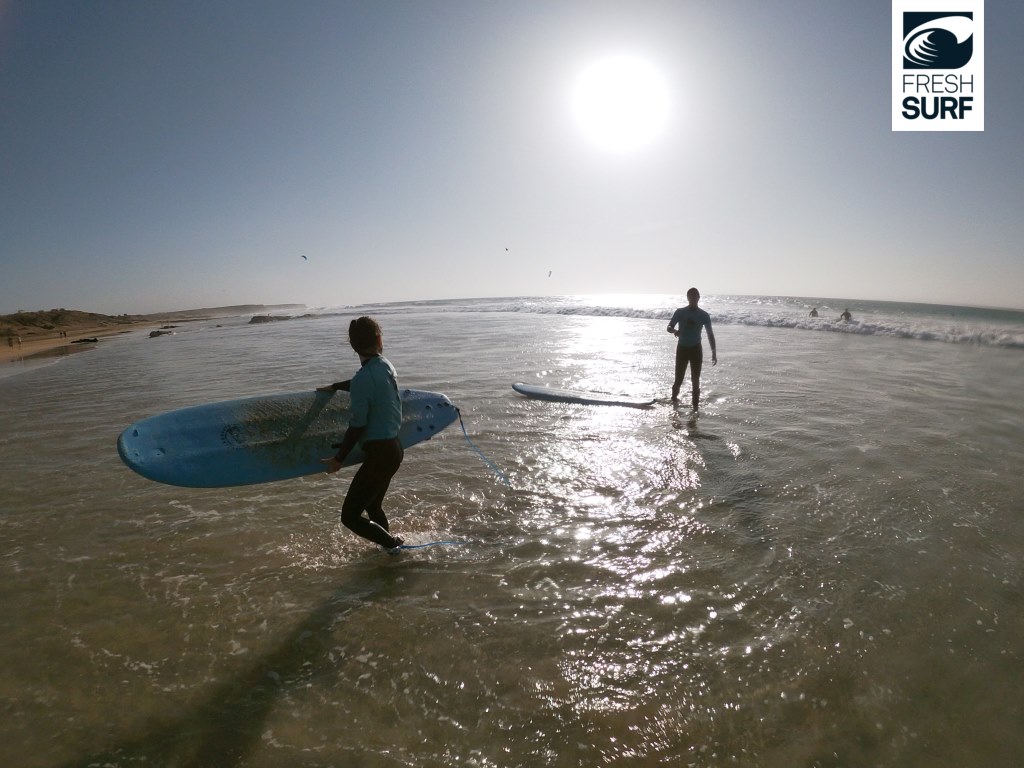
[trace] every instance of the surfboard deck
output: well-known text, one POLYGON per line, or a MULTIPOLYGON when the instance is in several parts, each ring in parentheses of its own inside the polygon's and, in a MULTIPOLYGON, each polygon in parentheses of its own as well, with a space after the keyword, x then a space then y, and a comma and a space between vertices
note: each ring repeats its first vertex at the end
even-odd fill
MULTIPOLYGON (((130 469, 151 480, 176 486, 204 488, 239 486, 277 481, 325 472, 320 460, 337 452, 331 445, 340 441, 348 425, 350 400, 347 392, 304 392, 244 398, 184 408, 146 418, 132 424, 123 431, 116 442, 119 456, 130 469)), ((402 391, 403 423, 398 437, 406 449, 434 436, 458 418, 456 408, 444 394, 408 389, 402 391)), ((358 447, 347 456, 344 467, 360 463, 365 456, 358 447)))
POLYGON ((655 399, 588 391, 556 388, 539 385, 533 385, 517 382, 512 384, 512 388, 517 392, 531 398, 554 402, 571 403, 593 405, 610 405, 643 408, 653 406, 655 399))

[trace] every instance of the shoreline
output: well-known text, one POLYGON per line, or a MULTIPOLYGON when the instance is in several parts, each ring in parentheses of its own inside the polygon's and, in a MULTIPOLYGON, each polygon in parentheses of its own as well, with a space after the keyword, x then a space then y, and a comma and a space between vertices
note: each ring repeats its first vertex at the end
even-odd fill
POLYGON ((243 316, 284 309, 304 309, 306 305, 298 304, 264 305, 259 303, 165 312, 142 315, 125 315, 111 316, 74 310, 59 309, 0 316, 0 364, 24 361, 55 354, 56 350, 67 348, 66 353, 91 346, 83 340, 99 339, 142 330, 160 329, 165 326, 243 316))
POLYGON ((56 351, 66 347, 71 352, 91 348, 91 344, 87 342, 78 342, 79 339, 102 339, 143 330, 159 328, 165 323, 156 321, 143 321, 122 324, 116 327, 107 326, 87 326, 63 329, 67 336, 61 336, 61 331, 23 336, 21 342, 14 341, 14 346, 10 345, 6 339, 0 342, 0 364, 29 361, 34 358, 51 356, 56 351))

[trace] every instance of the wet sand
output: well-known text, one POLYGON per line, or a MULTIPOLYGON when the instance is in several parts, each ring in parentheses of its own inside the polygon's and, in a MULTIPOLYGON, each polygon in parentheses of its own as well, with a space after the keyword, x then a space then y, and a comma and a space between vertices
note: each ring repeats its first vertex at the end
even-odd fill
POLYGON ((0 364, 65 353, 91 347, 87 340, 115 336, 120 334, 159 329, 166 326, 177 327, 188 323, 257 314, 277 310, 305 309, 303 304, 277 305, 247 304, 232 306, 165 312, 142 315, 121 315, 113 316, 77 311, 59 310, 0 316, 0 364))
POLYGON ((121 334, 161 327, 161 322, 148 321, 136 323, 125 323, 114 326, 87 326, 70 328, 64 332, 68 335, 62 336, 60 331, 49 331, 44 334, 22 335, 20 344, 14 337, 14 346, 10 345, 6 339, 0 342, 0 363, 11 362, 53 354, 64 347, 69 347, 69 351, 78 348, 89 348, 90 342, 78 342, 84 339, 100 339, 121 334))

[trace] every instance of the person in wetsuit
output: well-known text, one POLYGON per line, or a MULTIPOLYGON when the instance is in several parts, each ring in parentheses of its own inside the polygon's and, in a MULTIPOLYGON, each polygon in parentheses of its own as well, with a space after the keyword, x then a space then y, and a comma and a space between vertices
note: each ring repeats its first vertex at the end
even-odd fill
POLYGON ((405 457, 398 435, 402 422, 402 407, 396 370, 383 355, 383 342, 381 328, 372 318, 364 316, 352 321, 349 327, 349 342, 360 358, 361 368, 352 379, 319 388, 319 391, 348 391, 351 397, 349 425, 340 443, 334 445, 338 450, 335 456, 323 459, 327 473, 337 472, 348 455, 359 444, 366 456, 353 478, 343 504, 341 518, 343 524, 357 534, 395 553, 404 540, 392 534, 382 504, 391 482, 405 457))
POLYGON ((678 337, 675 361, 675 376, 672 388, 672 401, 677 403, 680 389, 688 366, 690 367, 692 384, 692 405, 695 410, 699 407, 700 390, 699 383, 702 366, 703 354, 701 339, 701 329, 706 329, 712 355, 712 364, 717 365, 716 343, 709 314, 697 306, 701 295, 695 287, 687 291, 688 306, 676 309, 667 327, 667 331, 678 337))

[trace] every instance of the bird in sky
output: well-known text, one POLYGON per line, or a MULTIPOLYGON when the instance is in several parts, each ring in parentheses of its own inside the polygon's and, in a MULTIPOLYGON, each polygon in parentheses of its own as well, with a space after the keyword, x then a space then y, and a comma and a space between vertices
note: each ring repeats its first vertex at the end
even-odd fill
POLYGON ((306 255, 301 255, 301 258, 308 261, 308 259, 306 255))

